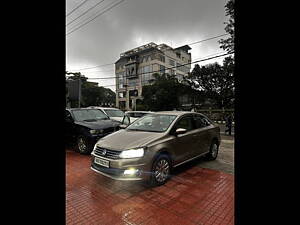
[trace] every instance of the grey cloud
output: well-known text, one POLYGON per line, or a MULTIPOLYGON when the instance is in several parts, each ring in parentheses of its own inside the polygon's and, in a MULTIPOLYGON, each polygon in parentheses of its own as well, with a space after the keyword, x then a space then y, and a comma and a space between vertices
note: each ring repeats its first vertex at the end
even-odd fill
MULTIPOLYGON (((224 8, 226 0, 130 0, 125 0, 124 2, 101 16, 89 24, 67 36, 66 40, 67 46, 67 69, 71 70, 80 68, 105 64, 114 62, 119 58, 119 54, 132 48, 137 47, 137 44, 145 44, 149 42, 154 42, 158 44, 163 42, 174 47, 196 41, 225 33, 223 24, 226 20, 224 8)), ((201 44, 192 46, 192 57, 199 57, 222 51, 219 47, 217 40, 212 40, 201 44)), ((81 1, 68 0, 67 3, 67 11, 69 11, 81 1)), ((85 10, 89 7, 97 2, 97 0, 91 0, 86 3, 85 10)), ((84 9, 71 16, 74 18, 84 11, 84 9)), ((103 70, 113 69, 113 66, 103 68, 103 70)), ((110 2, 106 0, 106 5, 110 2)), ((110 84, 114 82, 110 81, 110 84)))

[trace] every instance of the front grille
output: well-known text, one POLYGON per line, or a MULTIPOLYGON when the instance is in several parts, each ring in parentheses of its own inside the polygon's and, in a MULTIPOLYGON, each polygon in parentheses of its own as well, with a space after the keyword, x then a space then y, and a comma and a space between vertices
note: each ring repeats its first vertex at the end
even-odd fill
POLYGON ((113 159, 117 159, 121 158, 119 156, 121 152, 121 151, 110 150, 108 149, 102 148, 98 146, 97 146, 94 152, 96 155, 106 158, 113 159), (105 151, 105 155, 104 153, 105 151))
POLYGON ((101 172, 103 172, 110 175, 119 177, 124 176, 124 171, 126 170, 115 168, 107 168, 99 165, 93 162, 92 165, 93 168, 101 172))

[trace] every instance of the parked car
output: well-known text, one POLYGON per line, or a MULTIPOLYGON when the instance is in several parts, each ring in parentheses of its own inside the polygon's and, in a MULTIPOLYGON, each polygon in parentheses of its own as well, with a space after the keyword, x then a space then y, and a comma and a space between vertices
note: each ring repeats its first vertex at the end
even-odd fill
POLYGON ((119 129, 120 122, 117 122, 109 119, 109 117, 101 111, 97 109, 79 108, 73 108, 69 109, 66 109, 65 113, 66 131, 66 141, 69 143, 75 143, 75 150, 83 154, 90 154, 96 142, 101 138, 119 129))
POLYGON ((212 161, 217 158, 220 141, 220 128, 202 114, 198 113, 177 111, 170 111, 168 112, 158 112, 147 115, 134 122, 124 129, 122 129, 99 140, 94 147, 91 160, 91 169, 101 174, 117 180, 147 180, 153 185, 160 185, 165 183, 169 177, 172 169, 182 164, 201 156, 205 156, 212 161))
POLYGON ((131 122, 132 123, 139 118, 140 118, 151 113, 154 113, 150 111, 126 111, 125 113, 126 117, 127 115, 129 119, 128 123, 127 121, 125 122, 128 126, 131 122))
POLYGON ((104 113, 112 120, 119 121, 117 122, 122 122, 124 116, 124 112, 121 110, 117 108, 101 107, 95 106, 91 106, 87 108, 92 108, 101 110, 104 113))

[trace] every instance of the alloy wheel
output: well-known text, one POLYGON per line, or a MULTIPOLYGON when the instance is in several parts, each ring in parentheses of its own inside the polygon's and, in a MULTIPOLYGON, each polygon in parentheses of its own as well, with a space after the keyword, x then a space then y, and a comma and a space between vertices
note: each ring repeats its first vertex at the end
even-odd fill
POLYGON ((80 152, 85 152, 87 147, 87 146, 84 139, 81 137, 78 139, 78 148, 80 152))
POLYGON ((169 168, 169 162, 167 160, 163 159, 161 159, 157 164, 155 168, 155 169, 154 173, 155 177, 156 180, 161 183, 165 181, 168 178, 170 169, 169 168))
POLYGON ((217 155, 218 153, 218 147, 216 143, 214 143, 212 147, 212 149, 211 154, 214 159, 217 155))

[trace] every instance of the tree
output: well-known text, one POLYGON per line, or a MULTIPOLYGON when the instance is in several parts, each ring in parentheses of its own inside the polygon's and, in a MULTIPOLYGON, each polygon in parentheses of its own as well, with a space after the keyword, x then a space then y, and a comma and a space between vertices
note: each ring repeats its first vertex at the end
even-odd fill
POLYGON ((229 21, 224 23, 225 24, 226 24, 225 30, 230 36, 230 37, 226 39, 222 39, 218 42, 222 45, 220 47, 224 49, 226 51, 230 53, 234 51, 234 28, 235 24, 234 19, 234 0, 230 0, 226 3, 225 8, 226 16, 229 16, 229 21))
POLYGON ((143 98, 142 105, 144 105, 145 109, 155 111, 172 110, 179 107, 179 102, 177 92, 179 83, 177 79, 167 74, 160 75, 156 73, 153 75, 155 79, 152 85, 144 86, 143 89, 143 98))
POLYGON ((201 95, 208 99, 212 100, 212 107, 218 108, 222 108, 224 107, 229 108, 233 106, 232 100, 234 97, 234 80, 233 71, 234 65, 232 57, 226 57, 223 62, 223 66, 219 65, 218 63, 210 64, 200 67, 197 63, 189 75, 187 81, 193 89, 201 91, 201 95))
MULTIPOLYGON (((107 88, 101 87, 98 86, 98 83, 92 82, 88 82, 87 80, 88 78, 83 75, 79 72, 73 73, 66 72, 66 74, 70 75, 71 74, 73 76, 68 77, 68 80, 78 80, 80 76, 81 82, 81 102, 80 102, 82 107, 95 106, 99 106, 103 103, 107 103, 114 104, 115 102, 115 93, 111 90, 107 88)), ((70 102, 72 107, 77 107, 78 105, 78 100, 74 100, 70 102)))

